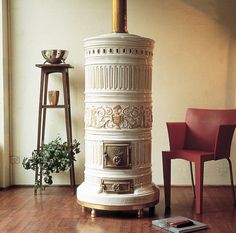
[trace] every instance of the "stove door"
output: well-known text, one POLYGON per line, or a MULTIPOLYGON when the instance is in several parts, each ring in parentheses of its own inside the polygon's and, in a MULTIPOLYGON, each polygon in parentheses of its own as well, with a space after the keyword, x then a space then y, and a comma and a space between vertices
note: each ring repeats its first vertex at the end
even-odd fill
POLYGON ((104 168, 121 169, 130 169, 132 168, 131 155, 131 147, 130 143, 117 143, 111 142, 113 143, 105 142, 104 141, 103 151, 104 149, 103 157, 104 155, 103 162, 103 166, 104 168))

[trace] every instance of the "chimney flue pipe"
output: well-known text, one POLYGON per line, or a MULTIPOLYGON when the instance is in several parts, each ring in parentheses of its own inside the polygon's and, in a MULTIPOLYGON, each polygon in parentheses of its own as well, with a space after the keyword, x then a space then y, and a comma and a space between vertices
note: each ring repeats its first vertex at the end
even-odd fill
POLYGON ((112 32, 115 33, 127 33, 127 0, 113 0, 112 5, 112 32))

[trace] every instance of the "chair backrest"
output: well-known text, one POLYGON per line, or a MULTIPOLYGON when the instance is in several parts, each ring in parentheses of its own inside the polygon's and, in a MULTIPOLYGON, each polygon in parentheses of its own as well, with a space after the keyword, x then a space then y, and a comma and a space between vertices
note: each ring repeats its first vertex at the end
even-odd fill
POLYGON ((195 109, 191 108, 187 110, 186 117, 186 121, 187 127, 185 141, 185 149, 200 150, 215 152, 217 150, 220 154, 223 150, 223 152, 229 152, 233 135, 234 129, 236 125, 236 109, 217 110, 201 109, 195 109), (228 125, 233 127, 229 131, 231 135, 226 135, 226 131, 224 131, 223 135, 219 135, 220 127, 222 125, 228 125), (221 139, 220 145, 216 145, 221 139), (220 148, 222 147, 230 147, 228 148, 220 148), (228 140, 229 142, 224 141, 228 140))

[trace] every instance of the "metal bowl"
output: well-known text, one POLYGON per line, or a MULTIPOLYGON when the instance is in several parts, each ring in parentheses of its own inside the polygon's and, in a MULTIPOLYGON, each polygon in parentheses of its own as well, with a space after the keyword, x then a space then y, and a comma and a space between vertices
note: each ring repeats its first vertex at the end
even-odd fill
POLYGON ((51 64, 56 64, 65 63, 65 61, 68 55, 68 51, 67 50, 53 49, 51 50, 42 50, 42 55, 45 59, 46 60, 45 63, 47 62, 51 64))

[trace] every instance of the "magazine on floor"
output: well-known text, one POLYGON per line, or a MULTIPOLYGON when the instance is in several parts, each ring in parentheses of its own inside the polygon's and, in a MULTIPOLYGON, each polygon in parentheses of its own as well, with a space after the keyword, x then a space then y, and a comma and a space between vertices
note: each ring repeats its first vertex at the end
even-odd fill
POLYGON ((162 219, 154 220, 152 221, 152 225, 156 227, 161 230, 163 230, 167 232, 180 233, 184 233, 202 230, 207 228, 207 224, 181 216, 177 216, 175 217, 171 217, 162 219))

